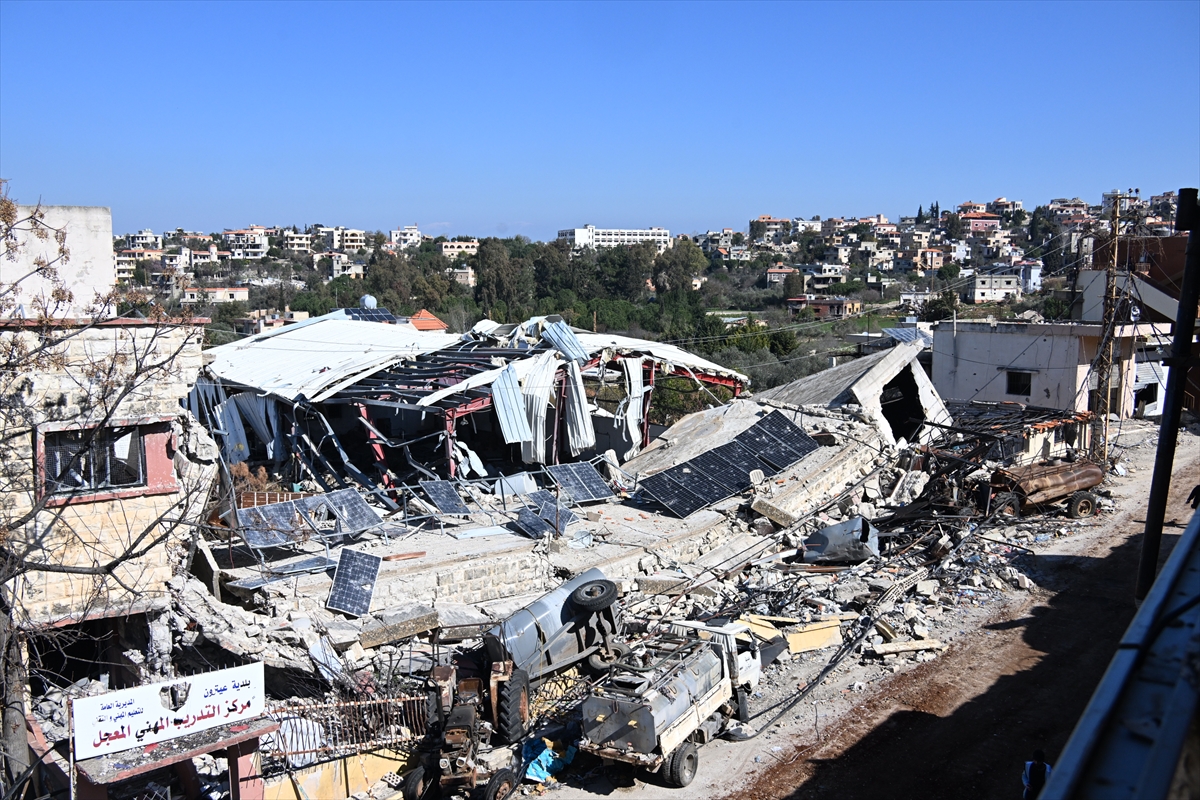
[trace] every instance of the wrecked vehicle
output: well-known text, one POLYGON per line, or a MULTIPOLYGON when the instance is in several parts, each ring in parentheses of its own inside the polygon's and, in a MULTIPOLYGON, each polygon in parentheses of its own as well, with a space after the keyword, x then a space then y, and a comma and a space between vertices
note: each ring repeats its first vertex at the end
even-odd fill
POLYGON ((1098 465, 1084 461, 1071 463, 1056 460, 1021 467, 1003 468, 993 471, 990 482, 992 496, 991 509, 1005 514, 1016 515, 1030 511, 1034 507, 1068 499, 1067 509, 1071 518, 1086 518, 1095 514, 1097 502, 1097 496, 1088 490, 1102 483, 1105 471, 1098 465))
POLYGON ((542 596, 484 634, 484 642, 492 676, 491 704, 497 731, 505 742, 515 742, 524 737, 529 720, 529 698, 531 688, 536 688, 544 679, 586 660, 592 671, 601 672, 629 650, 618 641, 619 621, 617 613, 618 587, 598 569, 592 568, 542 596))
POLYGON ((675 622, 667 633, 648 642, 643 653, 624 656, 613 665, 606 679, 593 689, 582 705, 582 737, 577 747, 601 758, 634 764, 656 774, 661 769, 668 785, 685 788, 695 777, 699 763, 698 747, 719 735, 730 716, 746 717, 745 690, 756 686, 761 675, 760 655, 749 627, 739 622, 714 627, 692 622, 675 622), (739 648, 739 638, 750 644, 739 648))

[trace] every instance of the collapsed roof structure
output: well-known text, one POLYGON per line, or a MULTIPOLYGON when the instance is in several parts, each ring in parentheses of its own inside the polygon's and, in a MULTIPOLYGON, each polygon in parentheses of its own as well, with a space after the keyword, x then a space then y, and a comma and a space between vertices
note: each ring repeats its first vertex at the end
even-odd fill
POLYGON ((517 445, 525 464, 555 464, 613 449, 622 459, 633 455, 650 440, 650 411, 657 376, 686 376, 702 387, 723 386, 736 397, 750 384, 747 377, 668 344, 573 329, 557 317, 538 317, 516 326, 484 321, 463 336, 406 330, 367 322, 321 317, 210 350, 211 361, 188 399, 190 408, 217 436, 228 464, 255 458, 280 465, 295 458, 301 478, 312 478, 325 490, 346 486, 343 474, 370 490, 391 509, 397 508, 393 488, 414 477, 495 476, 486 462, 507 462, 517 445), (616 414, 604 411, 586 385, 624 384, 616 414))

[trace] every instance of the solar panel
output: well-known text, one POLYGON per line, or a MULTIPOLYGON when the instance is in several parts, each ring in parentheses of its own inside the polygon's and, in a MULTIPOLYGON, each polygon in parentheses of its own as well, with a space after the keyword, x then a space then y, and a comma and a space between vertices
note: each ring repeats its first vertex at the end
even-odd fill
POLYGON ((683 518, 708 505, 702 498, 668 478, 663 472, 658 474, 639 480, 641 488, 658 502, 678 517, 683 518))
POLYGON ((338 540, 343 533, 358 533, 380 524, 380 518, 355 489, 343 489, 329 493, 237 510, 237 516, 244 540, 250 547, 258 549, 283 546, 303 541, 315 534, 338 540))
POLYGON ((728 494, 733 494, 743 491, 751 485, 749 478, 748 470, 743 470, 721 457, 716 450, 710 450, 699 455, 687 462, 708 477, 722 484, 728 488, 728 494))
POLYGON ((613 491, 591 463, 580 462, 570 464, 550 465, 545 468, 565 495, 575 503, 604 500, 613 497, 613 491))
POLYGON ((540 539, 548 536, 553 537, 555 530, 552 524, 528 509, 522 508, 517 513, 516 523, 521 530, 533 539, 540 539))
POLYGON ((663 473, 668 478, 692 493, 709 505, 728 497, 732 492, 722 483, 708 476, 688 461, 667 470, 663 473))
POLYGON ((342 308, 342 310, 347 317, 354 320, 365 321, 391 323, 397 322, 397 318, 386 308, 377 308, 369 309, 356 307, 352 308, 342 308))
POLYGON ((283 564, 272 564, 263 575, 246 578, 228 583, 228 586, 245 590, 253 590, 273 582, 279 581, 296 574, 319 572, 335 566, 338 562, 323 555, 318 555, 283 564))
POLYGON ((545 490, 537 490, 527 496, 534 506, 539 516, 556 526, 560 534, 567 525, 578 521, 578 517, 569 508, 562 504, 549 492, 545 490))
POLYGON ((324 508, 334 510, 342 523, 343 531, 347 533, 360 533, 381 523, 380 517, 355 489, 348 488, 324 494, 292 501, 314 515, 324 508))
POLYGON ((342 548, 326 607, 358 617, 364 616, 368 613, 382 557, 347 548, 342 548))
POLYGON ((797 454, 797 461, 818 449, 820 445, 811 437, 780 412, 776 410, 757 422, 754 427, 760 428, 777 439, 797 454))
POLYGON ((712 452, 732 464, 740 473, 744 472, 748 477, 750 472, 756 469, 762 470, 765 475, 773 475, 777 473, 776 469, 757 457, 753 452, 736 441, 732 441, 715 448, 712 452))
POLYGON ((447 514, 469 516, 470 510, 460 497, 452 483, 448 481, 420 481, 419 485, 440 512, 447 514))
POLYGON ((756 424, 737 436, 734 440, 752 452, 761 460, 766 462, 778 470, 785 469, 799 460, 794 450, 756 424))

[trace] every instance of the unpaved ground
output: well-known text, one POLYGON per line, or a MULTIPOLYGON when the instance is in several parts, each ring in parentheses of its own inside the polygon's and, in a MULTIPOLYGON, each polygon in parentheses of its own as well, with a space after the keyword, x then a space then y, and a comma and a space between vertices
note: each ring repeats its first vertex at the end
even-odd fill
MULTIPOLYGON (((933 662, 908 665, 896 676, 851 659, 776 728, 749 742, 718 741, 702 748, 700 774, 687 790, 670 790, 652 776, 582 760, 552 795, 563 799, 602 796, 625 798, 804 798, 837 797, 1008 798, 1019 796, 1021 763, 1034 748, 1043 747, 1054 761, 1111 658, 1117 641, 1134 613, 1132 597, 1157 432, 1151 425, 1126 423, 1121 441, 1131 447, 1123 450, 1132 468, 1129 475, 1107 483, 1117 504, 1117 512, 1036 547, 1037 552, 1013 562, 1040 585, 1034 592, 1009 592, 1003 601, 965 609, 951 620, 957 632, 942 635, 952 646, 933 662), (857 681, 867 685, 861 694, 850 690, 857 681)), ((1181 430, 1165 532, 1164 559, 1192 513, 1184 499, 1200 479, 1200 438, 1181 430)), ((784 695, 820 669, 817 659, 771 672, 765 694, 784 695)))

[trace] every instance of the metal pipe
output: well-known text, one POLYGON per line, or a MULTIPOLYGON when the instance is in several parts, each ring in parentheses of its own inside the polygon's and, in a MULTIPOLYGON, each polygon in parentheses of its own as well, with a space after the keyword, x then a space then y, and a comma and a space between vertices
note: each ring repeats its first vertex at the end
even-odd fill
POLYGON ((1197 308, 1200 297, 1200 234, 1197 230, 1200 217, 1196 188, 1182 188, 1179 193, 1176 223, 1176 229, 1189 231, 1184 270, 1174 326, 1171 356, 1167 361, 1169 368, 1160 424, 1160 432, 1146 516, 1135 595, 1135 600, 1140 603, 1147 595, 1155 580, 1158 564, 1163 526, 1177 441, 1177 435, 1190 364, 1197 308))

